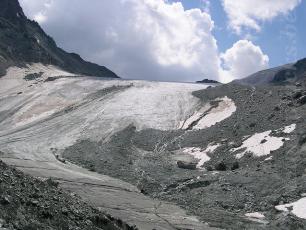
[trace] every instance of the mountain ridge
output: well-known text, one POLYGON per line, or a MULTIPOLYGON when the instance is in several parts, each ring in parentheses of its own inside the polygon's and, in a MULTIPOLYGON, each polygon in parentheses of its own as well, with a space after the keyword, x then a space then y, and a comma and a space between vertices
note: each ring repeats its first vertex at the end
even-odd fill
POLYGON ((24 13, 18 1, 19 0, 1 0, 0 5, 0 76, 5 74, 8 67, 13 66, 23 66, 26 64, 39 62, 48 65, 54 65, 72 73, 84 75, 101 77, 118 78, 116 74, 104 66, 100 66, 96 64, 83 60, 78 54, 73 53, 69 53, 58 47, 52 37, 46 34, 44 31, 36 21, 29 20, 24 13))
POLYGON ((256 72, 256 73, 250 75, 245 78, 232 81, 235 83, 237 83, 249 85, 254 85, 277 84, 292 83, 298 81, 303 78, 306 78, 306 58, 303 58, 294 63, 291 63, 276 67, 256 72))

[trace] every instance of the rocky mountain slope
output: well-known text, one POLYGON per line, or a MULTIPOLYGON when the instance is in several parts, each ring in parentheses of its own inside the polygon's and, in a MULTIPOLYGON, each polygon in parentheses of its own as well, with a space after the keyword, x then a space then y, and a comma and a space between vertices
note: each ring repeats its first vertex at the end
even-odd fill
POLYGON ((136 228, 129 226, 121 221, 117 220, 110 216, 106 215, 91 207, 80 199, 76 194, 61 190, 58 186, 58 183, 50 179, 44 181, 30 177, 0 161, 0 229, 4 230, 15 229, 66 229, 117 230, 122 229, 131 230, 136 228))
POLYGON ((251 75, 249 77, 243 78, 245 79, 234 81, 241 84, 256 85, 261 85, 273 83, 274 84, 285 84, 291 82, 295 82, 306 77, 306 58, 300 60, 295 63, 291 64, 287 64, 282 66, 266 70, 261 71, 251 75))
POLYGON ((28 63, 42 63, 48 65, 55 65, 69 72, 77 74, 104 77, 117 78, 117 75, 103 66, 100 66, 83 60, 79 55, 72 53, 68 53, 58 47, 52 38, 43 31, 37 22, 27 19, 20 6, 18 0, 1 0, 0 3, 0 76, 4 74, 6 69, 11 66, 23 66, 28 63))

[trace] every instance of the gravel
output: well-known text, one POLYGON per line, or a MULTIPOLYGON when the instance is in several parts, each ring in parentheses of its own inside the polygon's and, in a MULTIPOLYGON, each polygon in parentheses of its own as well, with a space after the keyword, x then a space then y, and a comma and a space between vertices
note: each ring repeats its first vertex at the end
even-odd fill
POLYGON ((105 229, 103 230, 136 229, 120 221, 91 207, 74 194, 60 189, 56 181, 49 179, 44 181, 30 177, 0 161, 0 229, 40 230, 59 229, 64 230, 68 229, 81 230, 85 229, 92 230, 105 229))

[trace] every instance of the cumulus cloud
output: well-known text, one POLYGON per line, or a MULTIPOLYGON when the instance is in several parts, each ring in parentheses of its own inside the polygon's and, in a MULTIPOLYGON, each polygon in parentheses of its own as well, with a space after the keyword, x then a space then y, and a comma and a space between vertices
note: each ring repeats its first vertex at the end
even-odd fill
POLYGON ((142 79, 193 81, 208 76, 212 78, 218 78, 218 70, 219 62, 218 51, 215 39, 212 34, 214 24, 209 14, 198 9, 185 10, 180 2, 172 3, 162 0, 127 0, 107 1, 93 0, 89 1, 81 0, 20 0, 28 17, 35 19, 38 14, 44 20, 40 20, 41 24, 59 43, 65 49, 78 52, 87 59, 107 66, 123 77, 142 79))
POLYGON ((240 40, 234 44, 232 48, 228 49, 225 53, 221 54, 222 63, 224 68, 222 72, 224 80, 229 79, 234 80, 232 79, 242 78, 247 76, 257 71, 262 70, 268 68, 269 62, 269 57, 263 53, 260 47, 255 45, 250 41, 244 40, 240 40))
POLYGON ((229 25, 236 33, 241 34, 243 29, 252 29, 258 32, 262 29, 260 23, 266 21, 271 20, 279 15, 286 14, 294 9, 302 0, 243 0, 223 0, 223 6, 226 13, 229 19, 229 25))
MULTIPOLYGON (((42 26, 58 43, 62 47, 69 51, 77 52, 86 59, 108 67, 124 78, 161 80, 174 81, 193 81, 205 78, 227 81, 233 77, 229 75, 236 72, 222 69, 220 56, 216 40, 213 35, 214 23, 208 11, 197 9, 186 10, 180 2, 169 2, 165 0, 120 0, 112 1, 90 0, 20 0, 22 6, 29 17, 38 20, 42 26)), ((238 71, 242 74, 247 71, 238 71)), ((236 64, 235 69, 240 68, 236 64)))
POLYGON ((22 2, 21 2, 23 7, 26 12, 30 11, 31 13, 31 18, 41 24, 45 22, 47 19, 45 13, 46 15, 46 10, 51 6, 52 0, 37 1, 27 0, 22 0, 22 2))

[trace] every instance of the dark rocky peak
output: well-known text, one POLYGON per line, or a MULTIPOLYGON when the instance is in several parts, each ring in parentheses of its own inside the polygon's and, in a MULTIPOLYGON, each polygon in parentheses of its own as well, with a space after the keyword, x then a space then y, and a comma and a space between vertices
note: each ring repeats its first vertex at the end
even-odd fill
POLYGON ((30 63, 40 63, 49 65, 49 64, 57 66, 65 70, 76 74, 94 76, 99 77, 118 78, 118 76, 110 70, 103 66, 88 62, 82 59, 79 55, 68 53, 57 46, 54 40, 46 34, 37 22, 27 19, 18 1, 19 0, 0 0, 0 77, 6 73, 6 69, 11 66, 18 66, 30 63))
POLYGON ((0 0, 0 17, 2 17, 9 20, 17 20, 21 18, 25 19, 26 18, 20 5, 18 1, 19 0, 0 0))
POLYGON ((197 83, 212 84, 219 84, 221 83, 215 80, 205 79, 204 80, 198 81, 195 82, 197 83))
POLYGON ((302 73, 302 74, 306 72, 306 58, 302 59, 296 62, 294 66, 296 67, 298 73, 302 73))
POLYGON ((243 79, 239 80, 235 80, 234 82, 237 83, 249 85, 256 85, 279 84, 294 84, 306 78, 306 58, 305 58, 293 63, 287 64, 282 66, 257 72, 243 79))

